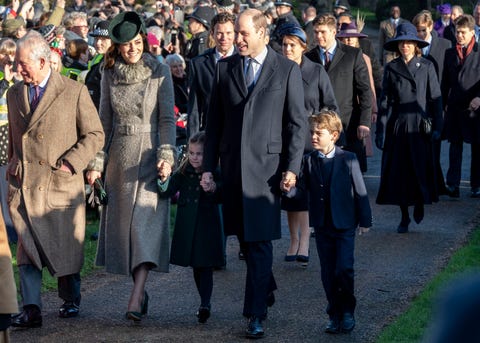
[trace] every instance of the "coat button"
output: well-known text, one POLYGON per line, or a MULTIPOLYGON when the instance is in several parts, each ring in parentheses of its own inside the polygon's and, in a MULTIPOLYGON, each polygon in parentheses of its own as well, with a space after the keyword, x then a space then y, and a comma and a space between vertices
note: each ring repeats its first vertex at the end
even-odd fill
POLYGON ((25 135, 23 136, 23 140, 25 140, 29 138, 27 137, 29 136, 25 135))
POLYGON ((27 186, 23 186, 23 189, 26 190, 28 189, 27 186))
POLYGON ((40 165, 44 165, 46 162, 42 160, 40 161, 39 162, 40 165))
POLYGON ((42 187, 41 185, 38 189, 40 190, 38 191, 43 191, 44 189, 43 185, 42 187))
POLYGON ((38 133, 37 138, 41 140, 42 138, 43 140, 44 136, 43 134, 39 134, 38 133))

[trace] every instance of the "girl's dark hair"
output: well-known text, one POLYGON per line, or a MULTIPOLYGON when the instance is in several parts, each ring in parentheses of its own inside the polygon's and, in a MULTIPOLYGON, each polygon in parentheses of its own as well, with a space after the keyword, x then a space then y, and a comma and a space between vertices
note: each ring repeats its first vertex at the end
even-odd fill
POLYGON ((188 157, 188 146, 191 144, 199 144, 203 146, 204 146, 206 138, 205 132, 204 131, 200 131, 195 134, 189 138, 187 148, 187 154, 183 161, 180 163, 179 170, 180 173, 184 173, 187 166, 189 162, 188 157))
MULTIPOLYGON (((118 56, 120 56, 120 51, 119 53, 118 47, 120 44, 111 42, 113 43, 112 44, 108 49, 105 55, 104 60, 104 68, 106 69, 113 68, 113 67, 118 56)), ((141 34, 143 43, 143 53, 148 53, 149 49, 148 40, 147 42, 147 37, 145 34, 141 34)))

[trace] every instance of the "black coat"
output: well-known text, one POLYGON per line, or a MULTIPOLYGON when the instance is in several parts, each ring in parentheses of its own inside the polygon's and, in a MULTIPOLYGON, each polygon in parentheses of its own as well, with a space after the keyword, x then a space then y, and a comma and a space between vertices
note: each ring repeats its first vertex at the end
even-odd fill
POLYGON ((414 57, 408 66, 400 57, 386 65, 383 81, 383 91, 380 102, 379 115, 377 122, 377 132, 383 131, 381 127, 382 117, 387 117, 384 147, 382 157, 381 180, 376 203, 408 206, 420 203, 429 204, 438 200, 438 194, 432 147, 431 137, 420 132, 421 121, 423 117, 430 117, 433 122, 433 130, 439 131, 441 127, 442 116, 440 88, 433 63, 421 57, 414 57))
POLYGON ((442 85, 442 94, 446 111, 444 132, 448 140, 453 141, 464 141, 470 143, 480 143, 480 113, 470 114, 469 105, 472 99, 480 96, 480 50, 476 42, 472 51, 467 57, 463 65, 460 64, 455 47, 447 50, 445 54, 445 58, 442 85))
POLYGON ((430 46, 429 54, 424 57, 431 61, 434 65, 439 80, 440 85, 442 80, 444 62, 445 56, 445 51, 451 47, 451 43, 449 40, 435 36, 432 36, 432 40, 430 46))
MULTIPOLYGON (((175 225, 171 246, 170 263, 181 266, 204 267, 210 267, 223 266, 225 262, 223 250, 224 240, 223 231, 220 218, 219 200, 218 198, 219 188, 217 187, 216 193, 205 193, 200 185, 201 173, 197 173, 189 163, 183 171, 178 171, 164 184, 159 186, 160 197, 168 198, 179 192, 175 225)), ((217 185, 219 180, 215 178, 217 185)))
POLYGON ((215 61, 215 49, 213 48, 207 50, 201 55, 191 60, 188 70, 189 90, 190 90, 189 94, 187 111, 188 115, 187 128, 187 136, 189 137, 196 133, 205 129, 206 123, 206 115, 208 111, 208 105, 212 89, 216 62, 215 61))
POLYGON ((282 172, 291 171, 298 176, 305 143, 306 118, 301 73, 298 65, 269 49, 257 81, 250 94, 245 83, 243 57, 236 55, 220 60, 217 64, 210 106, 207 118, 206 141, 204 156, 204 170, 214 172, 220 159, 223 187, 223 201, 224 225, 226 234, 238 234, 244 237, 245 241, 265 241, 281 238, 280 203, 280 191, 279 186, 282 172))

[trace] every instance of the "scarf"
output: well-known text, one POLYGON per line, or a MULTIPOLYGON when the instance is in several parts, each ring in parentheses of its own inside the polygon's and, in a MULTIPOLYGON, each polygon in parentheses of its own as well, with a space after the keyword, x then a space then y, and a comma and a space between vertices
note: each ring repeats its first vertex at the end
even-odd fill
POLYGON ((457 42, 456 46, 457 54, 459 58, 460 65, 464 65, 463 64, 466 58, 471 52, 473 49, 475 43, 475 39, 473 37, 472 39, 464 51, 463 47, 459 44, 457 42))

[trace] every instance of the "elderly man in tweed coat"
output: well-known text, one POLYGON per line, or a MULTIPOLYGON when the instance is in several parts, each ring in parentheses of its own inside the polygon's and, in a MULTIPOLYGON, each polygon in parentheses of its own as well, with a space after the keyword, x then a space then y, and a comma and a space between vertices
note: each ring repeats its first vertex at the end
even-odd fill
POLYGON ((40 290, 42 279, 42 268, 47 267, 50 273, 58 278, 59 296, 64 302, 59 311, 59 317, 72 317, 78 314, 80 299, 80 272, 83 262, 83 245, 85 230, 85 201, 83 171, 103 146, 104 134, 98 115, 85 86, 64 77, 50 70, 50 48, 41 35, 35 32, 31 32, 17 42, 16 58, 19 72, 23 80, 10 88, 7 94, 9 129, 9 163, 7 167, 7 176, 9 183, 8 201, 12 220, 19 237, 17 255, 20 274, 20 283, 23 302, 23 311, 13 319, 12 327, 37 327, 42 325, 40 290))

